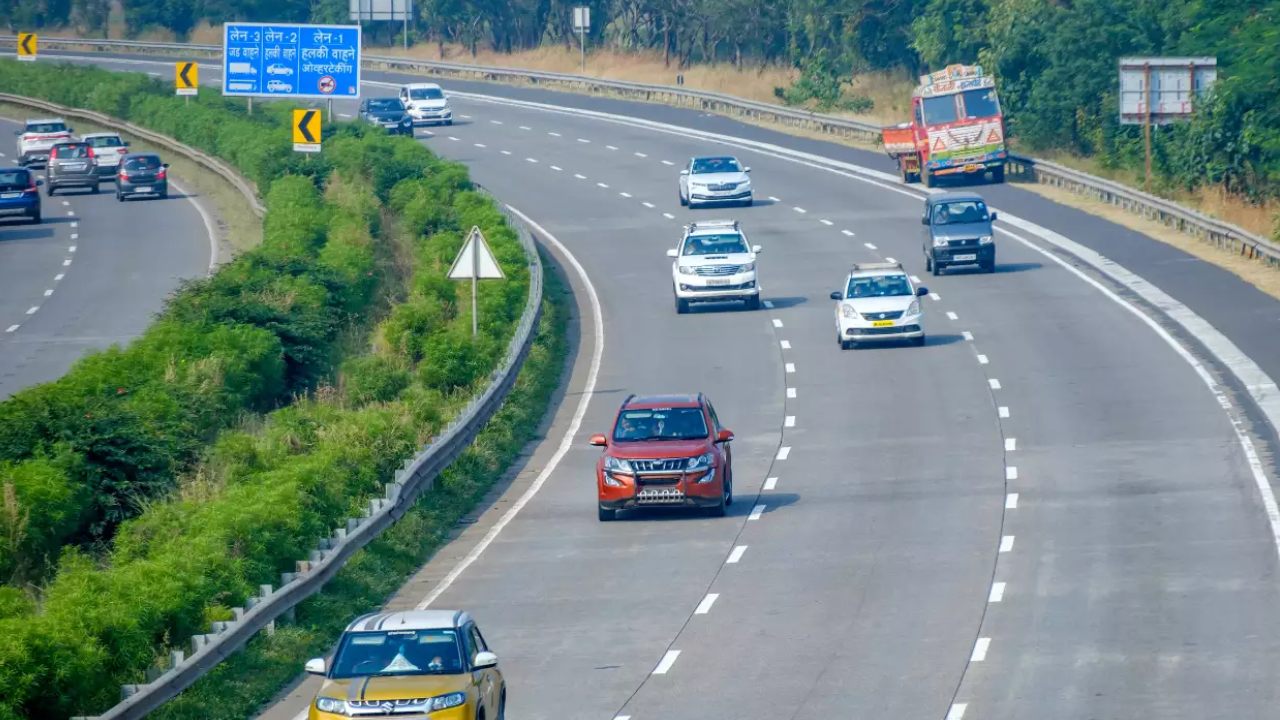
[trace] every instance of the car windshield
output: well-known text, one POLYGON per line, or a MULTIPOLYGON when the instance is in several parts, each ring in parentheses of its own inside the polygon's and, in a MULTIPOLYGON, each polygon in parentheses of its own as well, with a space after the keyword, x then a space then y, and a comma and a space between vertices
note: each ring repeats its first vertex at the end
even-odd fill
POLYGON ((859 298, 909 296, 913 294, 912 290, 906 275, 879 275, 881 276, 858 277, 850 278, 845 298, 859 298))
POLYGON ((403 110, 404 106, 400 100, 395 98, 388 99, 371 99, 369 102, 369 109, 374 112, 383 111, 403 110))
POLYGON ((637 442, 655 440, 706 439, 708 433, 704 415, 700 407, 678 407, 641 410, 628 410, 622 412, 614 431, 614 441, 637 442))
POLYGON ((26 187, 31 186, 30 177, 27 171, 23 170, 14 170, 10 171, 0 171, 0 188, 26 187))
POLYGON ((934 207, 934 224, 939 225, 984 222, 989 220, 989 215, 984 202, 980 201, 963 201, 940 204, 934 207))
POLYGON ((157 170, 160 166, 160 162, 158 158, 154 157, 139 157, 128 159, 124 167, 129 170, 157 170))
POLYGON ((682 254, 684 256, 714 255, 736 253, 747 253, 748 249, 741 236, 736 233, 719 235, 701 235, 688 237, 685 241, 682 254))
POLYGON ((456 631, 452 629, 394 631, 348 633, 344 637, 333 663, 332 677, 336 679, 369 676, 445 675, 462 673, 464 670, 456 631))
POLYGON ((117 136, 98 136, 84 139, 86 143, 95 148, 110 147, 122 147, 124 142, 117 136))
POLYGON ((741 168, 736 159, 729 157, 717 157, 713 158, 701 158, 694 161, 692 170, 692 174, 731 173, 741 172, 741 168))
POLYGON ((414 88, 409 90, 409 96, 411 100, 428 100, 443 99, 443 94, 441 90, 437 88, 414 88))
POLYGON ((62 133, 67 131, 66 124, 59 122, 57 123, 32 123, 27 125, 25 132, 28 133, 41 134, 62 133))
POLYGON ((946 95, 944 96, 925 98, 923 102, 924 122, 929 126, 956 122, 958 118, 955 95, 946 95))
POLYGON ((966 119, 974 119, 995 117, 1000 115, 1000 108, 995 88, 967 90, 962 95, 966 119))
POLYGON ((58 159, 80 159, 87 158, 89 150, 87 145, 78 144, 76 145, 63 145, 55 146, 55 151, 58 159))

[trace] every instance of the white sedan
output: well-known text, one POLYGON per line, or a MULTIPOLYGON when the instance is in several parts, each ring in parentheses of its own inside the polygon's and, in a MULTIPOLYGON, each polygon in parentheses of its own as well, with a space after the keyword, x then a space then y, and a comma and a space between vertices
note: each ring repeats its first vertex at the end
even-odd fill
POLYGON ((753 205, 753 192, 748 174, 751 168, 742 166, 736 158, 728 156, 692 158, 681 172, 679 182, 679 197, 681 205, 692 207, 700 205, 727 203, 748 206, 753 205))

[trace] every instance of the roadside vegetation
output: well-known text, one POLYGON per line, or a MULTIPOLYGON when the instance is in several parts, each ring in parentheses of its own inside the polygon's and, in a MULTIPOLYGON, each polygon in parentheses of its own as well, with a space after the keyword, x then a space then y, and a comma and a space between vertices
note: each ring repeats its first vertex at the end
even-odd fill
MULTIPOLYGON (((483 385, 501 360, 529 295, 529 259, 497 206, 471 185, 464 166, 438 159, 418 142, 350 124, 325 128, 323 154, 294 154, 288 127, 291 105, 259 104, 250 117, 242 105, 205 92, 187 107, 168 84, 140 74, 115 74, 91 68, 0 60, 0 84, 6 91, 99 111, 167 134, 227 160, 257 183, 267 208, 261 246, 243 254, 209 278, 185 283, 143 335, 129 345, 86 356, 61 380, 24 390, 0 405, 0 684, 0 720, 96 715, 119 700, 119 685, 144 681, 145 670, 242 604, 262 584, 271 584, 382 489, 400 463, 428 443, 483 385), (461 302, 446 270, 471 226, 481 227, 508 279, 480 288, 480 335, 472 339, 469 302, 461 302)), ((509 404, 414 511, 426 539, 393 534, 365 552, 328 594, 305 606, 365 607, 387 589, 360 572, 381 562, 398 569, 423 553, 503 469, 533 431, 559 374, 563 335, 544 321, 540 343, 509 404)), ((277 635, 321 643, 326 626, 307 623, 300 608, 300 625, 277 635)))

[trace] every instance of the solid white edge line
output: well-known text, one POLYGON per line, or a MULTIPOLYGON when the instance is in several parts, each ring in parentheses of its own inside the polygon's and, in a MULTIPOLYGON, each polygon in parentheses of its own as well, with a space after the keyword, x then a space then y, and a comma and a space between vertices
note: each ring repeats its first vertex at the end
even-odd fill
POLYGON ((680 650, 668 650, 652 672, 652 674, 666 674, 674 664, 680 654, 680 650))
POLYGON ((210 258, 208 269, 210 275, 214 274, 219 262, 219 249, 217 223, 212 213, 199 202, 195 194, 188 191, 183 185, 171 178, 170 182, 178 192, 182 193, 185 197, 195 208, 200 215, 204 223, 209 241, 210 251, 210 258))
POLYGON ((694 614, 707 614, 720 595, 716 593, 708 593, 702 600, 697 607, 694 614))
POLYGON ((451 586, 468 567, 473 564, 501 532, 541 489, 563 458, 572 447, 595 389, 602 360, 604 341, 604 330, 601 305, 596 291, 585 270, 568 248, 536 222, 514 207, 506 205, 509 210, 541 235, 541 239, 553 245, 564 257, 574 269, 587 292, 593 314, 592 323, 594 342, 587 378, 577 407, 560 445, 531 485, 480 541, 437 585, 415 608, 419 610, 425 609, 451 586))

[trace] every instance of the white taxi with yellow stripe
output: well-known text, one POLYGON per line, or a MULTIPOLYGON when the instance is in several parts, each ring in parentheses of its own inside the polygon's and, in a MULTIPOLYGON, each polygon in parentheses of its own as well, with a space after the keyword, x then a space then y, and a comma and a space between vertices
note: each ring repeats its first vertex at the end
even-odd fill
POLYGON ((922 323, 923 315, 920 299, 930 291, 924 287, 915 287, 900 262, 888 263, 858 263, 853 265, 842 289, 831 292, 831 299, 835 301, 835 318, 838 341, 843 349, 854 348, 858 343, 906 340, 916 345, 924 345, 926 334, 922 323))

